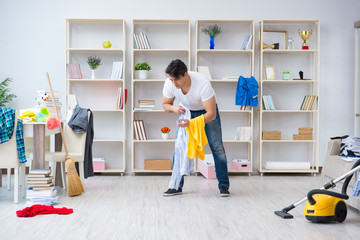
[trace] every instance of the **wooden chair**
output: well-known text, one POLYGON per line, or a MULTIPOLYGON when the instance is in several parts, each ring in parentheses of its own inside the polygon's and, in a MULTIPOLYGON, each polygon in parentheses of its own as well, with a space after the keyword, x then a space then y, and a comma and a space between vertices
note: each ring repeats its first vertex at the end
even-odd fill
POLYGON ((9 141, 4 143, 0 144, 0 168, 7 168, 7 180, 8 190, 10 190, 11 180, 11 169, 14 168, 14 203, 18 204, 19 200, 19 177, 22 187, 22 197, 25 197, 25 189, 26 191, 25 182, 25 163, 20 164, 18 157, 17 150, 16 139, 16 135, 17 117, 15 113, 15 119, 13 135, 9 141))
MULTIPOLYGON (((79 175, 84 187, 84 157, 85 151, 86 133, 77 134, 73 132, 73 130, 66 124, 70 119, 72 115, 72 111, 68 111, 68 118, 65 124, 63 124, 64 136, 70 156, 74 161, 79 163, 79 175)), ((61 163, 61 173, 62 181, 64 188, 66 188, 65 167, 65 154, 64 147, 62 147, 63 152, 45 152, 45 161, 48 161, 50 166, 52 170, 53 177, 53 181, 55 181, 56 173, 56 163, 59 162, 61 163)), ((90 115, 88 112, 88 119, 90 115)))

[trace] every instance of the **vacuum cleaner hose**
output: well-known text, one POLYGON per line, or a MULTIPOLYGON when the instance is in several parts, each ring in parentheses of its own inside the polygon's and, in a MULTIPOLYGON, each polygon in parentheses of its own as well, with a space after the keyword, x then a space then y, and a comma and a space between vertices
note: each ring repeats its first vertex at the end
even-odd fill
POLYGON ((307 194, 308 202, 312 205, 314 205, 316 202, 314 198, 313 197, 314 194, 323 194, 339 198, 347 200, 350 197, 346 194, 343 194, 330 191, 318 189, 314 189, 314 190, 309 191, 308 196, 307 194))
MULTIPOLYGON (((347 189, 348 185, 352 178, 353 174, 352 174, 346 178, 342 187, 342 193, 337 193, 335 192, 318 189, 311 190, 308 194, 307 197, 310 204, 313 205, 317 202, 315 200, 313 197, 314 194, 323 194, 339 198, 347 200, 349 197, 347 194, 347 189)), ((356 160, 358 161, 353 165, 352 170, 360 165, 360 160, 356 160)))
MULTIPOLYGON (((343 195, 347 195, 347 189, 348 185, 352 178, 353 174, 349 176, 349 178, 348 176, 344 182, 342 189, 342 193, 343 195)), ((360 160, 357 160, 353 166, 352 169, 353 169, 360 165, 360 160)))

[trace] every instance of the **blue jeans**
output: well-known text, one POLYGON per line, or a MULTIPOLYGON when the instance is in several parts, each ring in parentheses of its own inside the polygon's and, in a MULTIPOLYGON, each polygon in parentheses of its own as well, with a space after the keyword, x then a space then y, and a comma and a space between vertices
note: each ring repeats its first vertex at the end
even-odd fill
MULTIPOLYGON (((205 131, 212 154, 213 154, 215 165, 216 176, 218 180, 218 184, 219 190, 223 186, 229 188, 230 183, 229 183, 227 163, 227 160, 222 140, 222 136, 221 123, 219 112, 216 105, 216 118, 212 121, 205 124, 205 131)), ((191 111, 191 118, 195 118, 207 112, 204 110, 199 111, 191 111)), ((184 183, 184 177, 183 175, 180 183, 179 188, 182 188, 184 183)), ((176 138, 178 132, 179 126, 176 129, 176 138)), ((174 162, 174 156, 173 159, 174 162)))

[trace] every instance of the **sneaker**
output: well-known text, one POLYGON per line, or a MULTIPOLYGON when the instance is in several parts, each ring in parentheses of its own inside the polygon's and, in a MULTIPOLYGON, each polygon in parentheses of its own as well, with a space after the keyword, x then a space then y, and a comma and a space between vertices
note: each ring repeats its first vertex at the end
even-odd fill
POLYGON ((223 197, 229 197, 230 196, 230 192, 227 190, 229 189, 223 186, 221 186, 220 189, 220 196, 223 197))
POLYGON ((182 194, 182 190, 180 187, 178 190, 174 189, 168 189, 165 193, 164 191, 163 196, 169 196, 180 195, 182 194))

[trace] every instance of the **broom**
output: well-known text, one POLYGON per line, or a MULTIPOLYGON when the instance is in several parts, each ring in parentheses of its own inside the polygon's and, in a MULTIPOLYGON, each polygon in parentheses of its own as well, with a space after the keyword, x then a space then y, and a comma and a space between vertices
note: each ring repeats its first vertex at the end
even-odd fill
MULTIPOLYGON (((68 196, 75 196, 80 195, 83 191, 84 193, 84 188, 75 167, 75 163, 73 159, 69 156, 69 154, 63 132, 61 124, 60 125, 60 131, 66 155, 65 158, 65 165, 66 169, 68 186, 67 185, 68 191, 68 196)), ((46 72, 49 85, 51 92, 53 102, 57 116, 58 120, 59 119, 59 115, 54 96, 53 90, 51 85, 50 78, 48 72, 46 72)))

